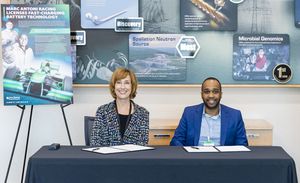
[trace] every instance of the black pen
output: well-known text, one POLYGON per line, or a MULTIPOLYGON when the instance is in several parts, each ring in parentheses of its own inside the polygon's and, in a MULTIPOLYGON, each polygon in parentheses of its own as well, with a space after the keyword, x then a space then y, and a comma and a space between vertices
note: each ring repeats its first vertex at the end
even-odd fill
POLYGON ((100 147, 92 149, 92 151, 95 151, 100 149, 100 147))
POLYGON ((193 146, 191 146, 191 148, 196 149, 198 149, 199 151, 200 148, 193 146))

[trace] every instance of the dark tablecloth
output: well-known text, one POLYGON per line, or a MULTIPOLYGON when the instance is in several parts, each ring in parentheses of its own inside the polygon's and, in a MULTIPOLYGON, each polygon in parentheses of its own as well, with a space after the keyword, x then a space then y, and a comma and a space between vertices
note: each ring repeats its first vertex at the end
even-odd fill
POLYGON ((120 183, 149 183, 157 183, 161 182, 166 183, 186 182, 217 183, 248 183, 298 183, 295 164, 292 158, 280 147, 271 146, 267 147, 258 147, 250 146, 251 152, 201 153, 187 153, 182 147, 168 146, 156 146, 154 150, 141 151, 128 153, 110 154, 106 155, 84 151, 80 150, 85 146, 63 146, 57 150, 48 150, 49 146, 44 146, 29 158, 26 176, 26 183, 83 183, 87 182, 120 183))

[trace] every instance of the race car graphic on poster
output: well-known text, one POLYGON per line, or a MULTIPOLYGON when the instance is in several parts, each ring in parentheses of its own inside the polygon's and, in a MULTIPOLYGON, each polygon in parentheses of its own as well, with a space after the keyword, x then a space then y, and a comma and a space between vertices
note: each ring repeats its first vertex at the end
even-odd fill
POLYGON ((30 5, 12 4, 10 5, 2 5, 2 48, 4 103, 4 105, 35 105, 58 104, 65 104, 72 103, 73 99, 72 66, 70 38, 69 9, 67 5, 30 5))

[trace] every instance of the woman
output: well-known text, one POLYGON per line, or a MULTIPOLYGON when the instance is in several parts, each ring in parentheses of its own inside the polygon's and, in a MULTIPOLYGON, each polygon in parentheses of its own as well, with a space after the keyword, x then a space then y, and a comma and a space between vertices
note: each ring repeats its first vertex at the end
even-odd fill
POLYGON ((96 112, 96 116, 92 131, 90 145, 93 146, 112 146, 116 145, 125 144, 148 145, 149 123, 149 112, 144 108, 134 103, 131 99, 135 98, 138 82, 135 75, 132 71, 125 68, 120 68, 115 71, 112 76, 109 85, 110 92, 112 96, 115 100, 111 103, 100 106, 96 112))

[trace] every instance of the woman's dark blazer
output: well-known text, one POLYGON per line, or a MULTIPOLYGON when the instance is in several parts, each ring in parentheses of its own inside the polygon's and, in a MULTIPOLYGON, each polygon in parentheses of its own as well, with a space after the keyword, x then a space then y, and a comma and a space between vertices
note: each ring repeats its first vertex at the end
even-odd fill
MULTIPOLYGON (((98 108, 96 112, 96 116, 93 127, 91 135, 90 144, 92 146, 110 146, 119 145, 121 140, 121 136, 120 134, 116 108, 115 101, 111 102, 111 103, 103 105, 98 108)), ((133 102, 134 107, 134 111, 132 115, 129 123, 123 137, 123 144, 131 144, 147 146, 148 145, 149 127, 149 112, 144 108, 134 103, 133 102)))

